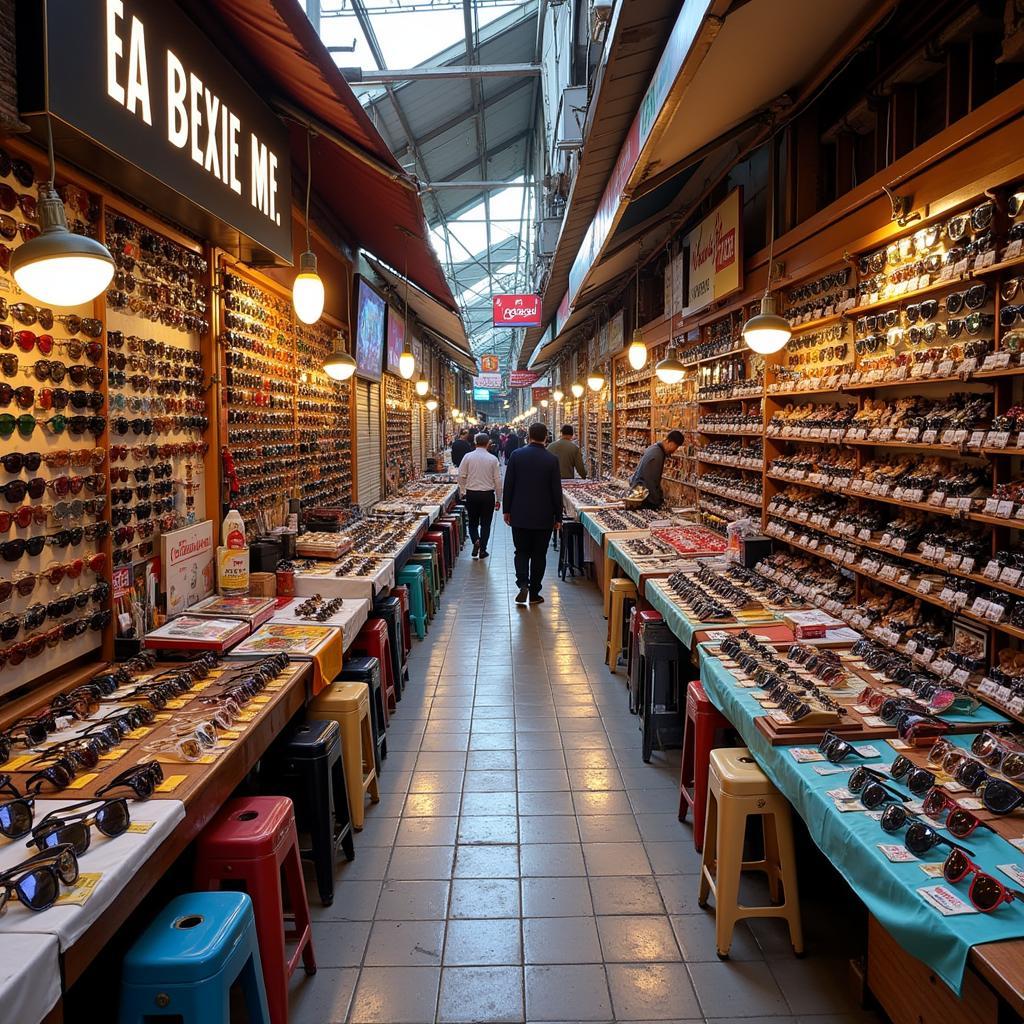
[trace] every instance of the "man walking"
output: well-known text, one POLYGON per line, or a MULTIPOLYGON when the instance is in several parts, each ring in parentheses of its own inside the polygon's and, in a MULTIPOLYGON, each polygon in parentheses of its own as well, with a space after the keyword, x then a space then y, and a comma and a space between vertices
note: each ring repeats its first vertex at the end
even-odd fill
POLYGON ((469 442, 469 433, 467 429, 461 429, 452 444, 451 449, 451 457, 453 466, 459 468, 464 457, 472 451, 473 447, 469 442))
POLYGON ((563 510, 561 483, 558 459, 545 449, 544 442, 548 429, 541 423, 532 423, 529 429, 529 444, 510 455, 505 475, 504 493, 506 504, 505 521, 512 529, 515 553, 514 560, 518 590, 516 604, 543 602, 540 592, 546 565, 546 551, 552 530, 560 530, 563 510))
POLYGON ((502 496, 502 485, 500 465, 497 458, 488 452, 490 436, 482 431, 475 436, 475 449, 463 458, 459 467, 458 484, 461 497, 465 500, 469 522, 469 532, 473 545, 472 557, 482 559, 488 557, 487 549, 494 510, 499 509, 502 496))
POLYGON ((587 475, 581 451, 574 441, 574 428, 570 423, 562 426, 560 439, 549 445, 547 450, 558 458, 561 479, 573 479, 574 471, 578 473, 580 477, 585 479, 587 475))
POLYGON ((630 481, 630 487, 643 483, 650 493, 644 504, 647 508, 658 509, 663 503, 662 477, 666 458, 671 457, 684 441, 684 435, 678 430, 671 430, 664 441, 657 442, 646 449, 630 481))

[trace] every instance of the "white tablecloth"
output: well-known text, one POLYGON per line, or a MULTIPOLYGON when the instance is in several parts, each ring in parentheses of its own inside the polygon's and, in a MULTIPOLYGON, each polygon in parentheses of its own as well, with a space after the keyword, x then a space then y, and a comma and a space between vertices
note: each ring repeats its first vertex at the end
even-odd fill
MULTIPOLYGON (((370 608, 370 601, 365 598, 345 598, 343 606, 337 613, 324 622, 314 621, 313 624, 325 625, 342 628, 343 642, 345 650, 349 647, 362 626, 367 620, 370 608)), ((295 616, 293 609, 303 602, 304 598, 295 598, 286 605, 276 611, 271 621, 278 622, 312 624, 310 620, 295 616)))
MULTIPOLYGON (((70 904, 57 905, 44 912, 33 912, 14 900, 8 902, 5 913, 0 918, 0 938, 16 933, 33 933, 56 936, 61 950, 65 950, 81 937, 131 881, 134 874, 185 816, 185 809, 182 801, 153 798, 147 801, 128 801, 132 822, 153 822, 146 833, 129 832, 110 840, 93 828, 90 849, 79 859, 80 873, 102 873, 90 898, 81 906, 70 904)), ((38 852, 35 848, 27 849, 24 840, 5 843, 0 849, 0 870, 7 870, 38 852)), ((36 801, 34 821, 38 822, 49 812, 76 802, 72 799, 36 801)))
POLYGON ((50 934, 0 934, 0 1024, 38 1024, 53 1008, 61 997, 61 982, 57 936, 50 934))
POLYGON ((375 595, 393 586, 395 582, 395 563, 393 558, 386 558, 383 566, 376 575, 338 577, 333 575, 334 564, 326 563, 331 568, 324 574, 296 572, 295 577, 295 595, 304 598, 319 594, 325 597, 364 598, 371 601, 375 595))

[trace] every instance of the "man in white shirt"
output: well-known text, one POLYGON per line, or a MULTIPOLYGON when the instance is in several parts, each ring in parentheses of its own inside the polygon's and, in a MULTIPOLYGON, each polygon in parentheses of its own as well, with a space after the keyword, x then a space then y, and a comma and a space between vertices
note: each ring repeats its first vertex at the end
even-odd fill
POLYGON ((459 465, 458 480, 460 495, 465 501, 468 513, 470 538, 473 542, 472 558, 488 558, 487 548, 494 510, 500 509, 502 490, 501 470, 498 459, 487 450, 491 438, 485 433, 478 433, 475 437, 475 449, 464 457, 459 465))

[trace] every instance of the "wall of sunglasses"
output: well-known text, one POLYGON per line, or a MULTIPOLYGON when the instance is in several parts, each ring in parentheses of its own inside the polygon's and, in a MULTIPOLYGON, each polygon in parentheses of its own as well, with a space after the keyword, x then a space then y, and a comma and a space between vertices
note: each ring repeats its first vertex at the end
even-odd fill
POLYGON ((405 483, 419 475, 416 469, 413 447, 413 416, 419 416, 419 411, 414 401, 412 383, 390 373, 385 373, 383 378, 384 390, 385 449, 384 456, 384 496, 389 497, 397 493, 405 483))
POLYGON ((588 473, 591 477, 610 478, 613 474, 613 459, 612 438, 613 422, 609 406, 613 385, 607 380, 601 391, 595 392, 587 386, 585 394, 586 422, 584 451, 588 473))
POLYGON ((326 318, 310 328, 296 320, 288 292, 225 258, 219 272, 221 307, 219 339, 222 362, 222 426, 238 479, 237 505, 251 539, 287 521, 289 499, 300 499, 304 508, 348 506, 353 495, 352 420, 352 382, 335 383, 321 371, 338 325, 326 318))
MULTIPOLYGON (((97 318, 98 303, 56 312, 25 300, 7 273, 12 253, 25 241, 35 236, 40 162, 0 150, 0 302, 0 696, 101 648, 110 619, 110 538, 107 433, 106 342, 103 322, 97 318)), ((101 234, 101 199, 72 182, 58 183, 69 225, 96 238, 101 234)))

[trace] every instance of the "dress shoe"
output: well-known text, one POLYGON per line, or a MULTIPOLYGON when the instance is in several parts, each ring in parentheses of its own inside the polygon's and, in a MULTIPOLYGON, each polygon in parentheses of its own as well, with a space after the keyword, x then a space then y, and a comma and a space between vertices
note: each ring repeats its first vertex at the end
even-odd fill
POLYGON ((538 603, 544 603, 544 598, 539 594, 531 594, 529 598, 529 603, 533 604, 538 603))
POLYGON ((479 554, 480 548, 479 542, 473 542, 472 558, 477 558, 479 554))
POLYGON ((527 588, 521 588, 518 592, 515 599, 515 603, 520 604, 527 604, 528 592, 527 588))

